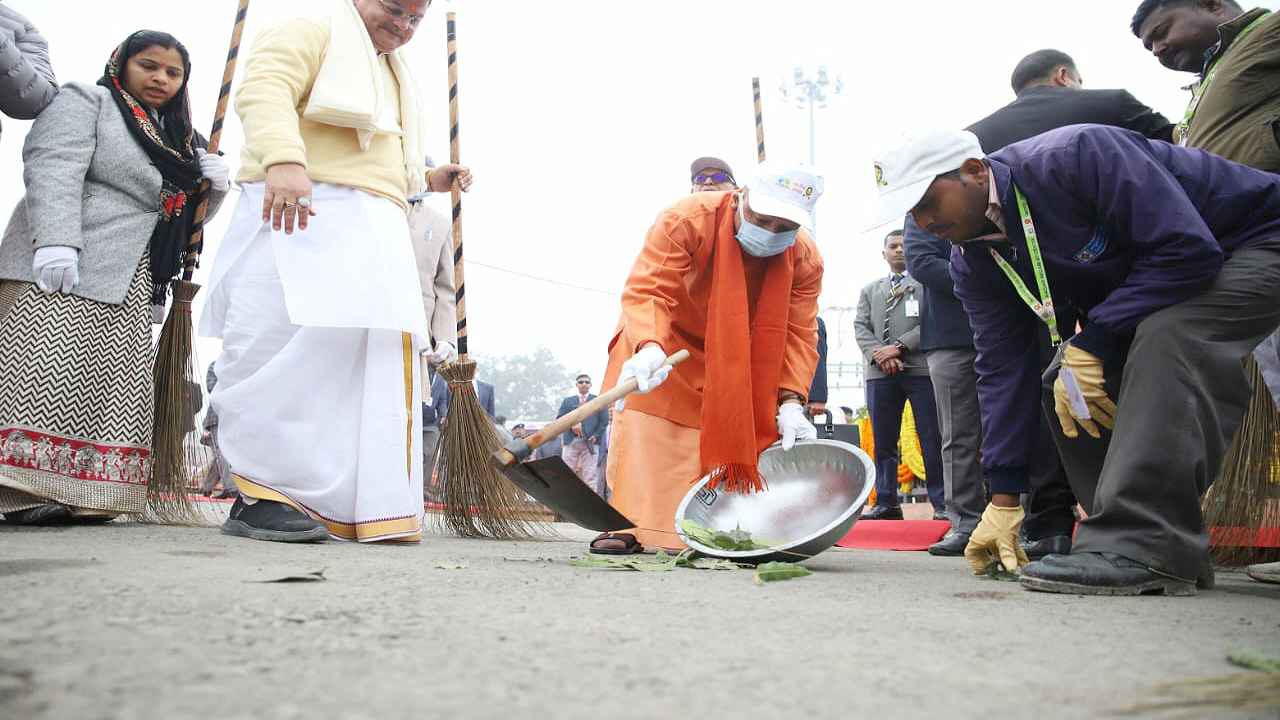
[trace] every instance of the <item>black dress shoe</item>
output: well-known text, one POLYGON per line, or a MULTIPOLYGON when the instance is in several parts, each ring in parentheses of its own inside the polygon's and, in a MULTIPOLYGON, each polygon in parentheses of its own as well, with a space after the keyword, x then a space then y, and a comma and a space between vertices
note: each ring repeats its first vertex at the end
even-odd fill
POLYGON ((967 545, 970 539, 970 533, 949 532, 943 539, 929 547, 928 551, 930 555, 949 557, 962 556, 967 545))
POLYGON ((900 506, 886 506, 876 505, 870 510, 866 512, 862 515, 861 519, 866 520, 903 520, 904 518, 902 510, 900 506))
POLYGON ((238 497, 232 507, 228 518, 221 528, 221 533, 265 541, 297 543, 325 541, 328 537, 328 531, 324 525, 289 506, 278 502, 259 500, 251 505, 244 502, 243 497, 238 497))
POLYGON ((1111 553, 1084 552, 1067 555, 1052 555, 1023 567, 1020 581, 1022 586, 1032 590, 1065 594, 1087 595, 1130 596, 1150 594, 1162 594, 1172 596, 1191 596, 1196 594, 1196 583, 1156 572, 1147 566, 1129 558, 1111 553))
POLYGON ((1022 549, 1030 560, 1039 560, 1049 555, 1066 555, 1070 553, 1072 542, 1071 536, 1061 535, 1059 536, 1052 536, 1033 541, 1029 540, 1022 543, 1022 549))
POLYGON ((57 503, 49 503, 23 510, 5 513, 4 518, 10 524, 18 525, 37 526, 66 525, 70 523, 73 515, 72 509, 68 506, 57 503))

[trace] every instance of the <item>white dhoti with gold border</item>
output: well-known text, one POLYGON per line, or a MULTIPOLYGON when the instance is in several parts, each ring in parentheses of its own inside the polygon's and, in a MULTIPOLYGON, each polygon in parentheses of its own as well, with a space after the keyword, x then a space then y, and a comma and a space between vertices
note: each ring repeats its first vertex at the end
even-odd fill
POLYGON ((308 230, 285 235, 262 222, 263 184, 246 184, 230 228, 218 253, 200 326, 201 335, 222 338, 224 348, 216 363, 217 384, 209 402, 219 418, 219 444, 241 491, 246 497, 284 502, 325 523, 333 537, 356 541, 417 540, 422 534, 421 382, 418 355, 427 327, 405 211, 392 201, 349 188, 320 184, 312 192, 317 214, 308 230))

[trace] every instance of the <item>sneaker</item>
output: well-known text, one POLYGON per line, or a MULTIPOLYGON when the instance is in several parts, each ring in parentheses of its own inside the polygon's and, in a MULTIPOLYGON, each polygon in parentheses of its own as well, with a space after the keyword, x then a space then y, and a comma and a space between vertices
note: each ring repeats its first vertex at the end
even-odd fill
POLYGON ((273 501, 259 500, 252 505, 245 503, 243 497, 238 497, 232 507, 228 518, 220 530, 224 534, 265 541, 296 543, 325 541, 329 536, 326 527, 320 522, 287 505, 273 501))

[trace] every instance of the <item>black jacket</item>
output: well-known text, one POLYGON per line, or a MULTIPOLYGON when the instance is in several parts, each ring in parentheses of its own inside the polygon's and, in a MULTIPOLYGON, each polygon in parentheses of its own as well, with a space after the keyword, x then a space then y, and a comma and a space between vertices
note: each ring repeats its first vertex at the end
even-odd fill
POLYGON ((817 320, 818 326, 818 342, 817 347, 819 354, 819 360, 808 398, 809 403, 827 403, 829 397, 827 371, 827 356, 828 352, 827 331, 824 321, 820 316, 817 320))
MULTIPOLYGON (((1125 90, 1067 88, 1042 86, 1027 89, 1011 103, 966 129, 975 133, 985 153, 993 153, 1009 145, 1057 128, 1078 124, 1102 124, 1133 130, 1153 139, 1170 141, 1174 125, 1167 118, 1144 105, 1125 90)), ((973 334, 966 314, 954 294, 954 287, 949 270, 951 251, 950 243, 920 229, 908 215, 905 226, 904 247, 909 273, 925 287, 921 314, 921 349, 925 351, 949 348, 973 348, 973 334)))

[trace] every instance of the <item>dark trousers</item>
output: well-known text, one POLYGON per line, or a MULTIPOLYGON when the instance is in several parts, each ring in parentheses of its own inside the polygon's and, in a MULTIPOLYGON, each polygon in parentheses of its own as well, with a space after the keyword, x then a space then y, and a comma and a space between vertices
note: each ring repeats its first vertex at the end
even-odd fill
POLYGON ((937 415, 933 386, 928 376, 900 374, 889 377, 870 379, 866 383, 866 396, 873 430, 877 472, 877 505, 893 507, 899 505, 898 496, 897 469, 900 462, 898 447, 903 412, 907 401, 911 402, 925 466, 926 482, 931 503, 936 511, 945 511, 945 494, 937 415))
POLYGON ((1227 447, 1239 427, 1251 393, 1242 362, 1262 340, 1280 325, 1280 244, 1279 240, 1235 251, 1206 293, 1154 313, 1139 324, 1126 358, 1106 368, 1107 393, 1118 402, 1114 433, 1103 430, 1099 441, 1081 431, 1077 439, 1065 439, 1053 410, 1052 386, 1060 366, 1056 359, 1044 375, 1045 405, 1072 488, 1090 516, 1080 526, 1073 552, 1111 552, 1190 581, 1201 575, 1208 563, 1208 534, 1201 517, 1200 498, 1217 475, 1227 447))

